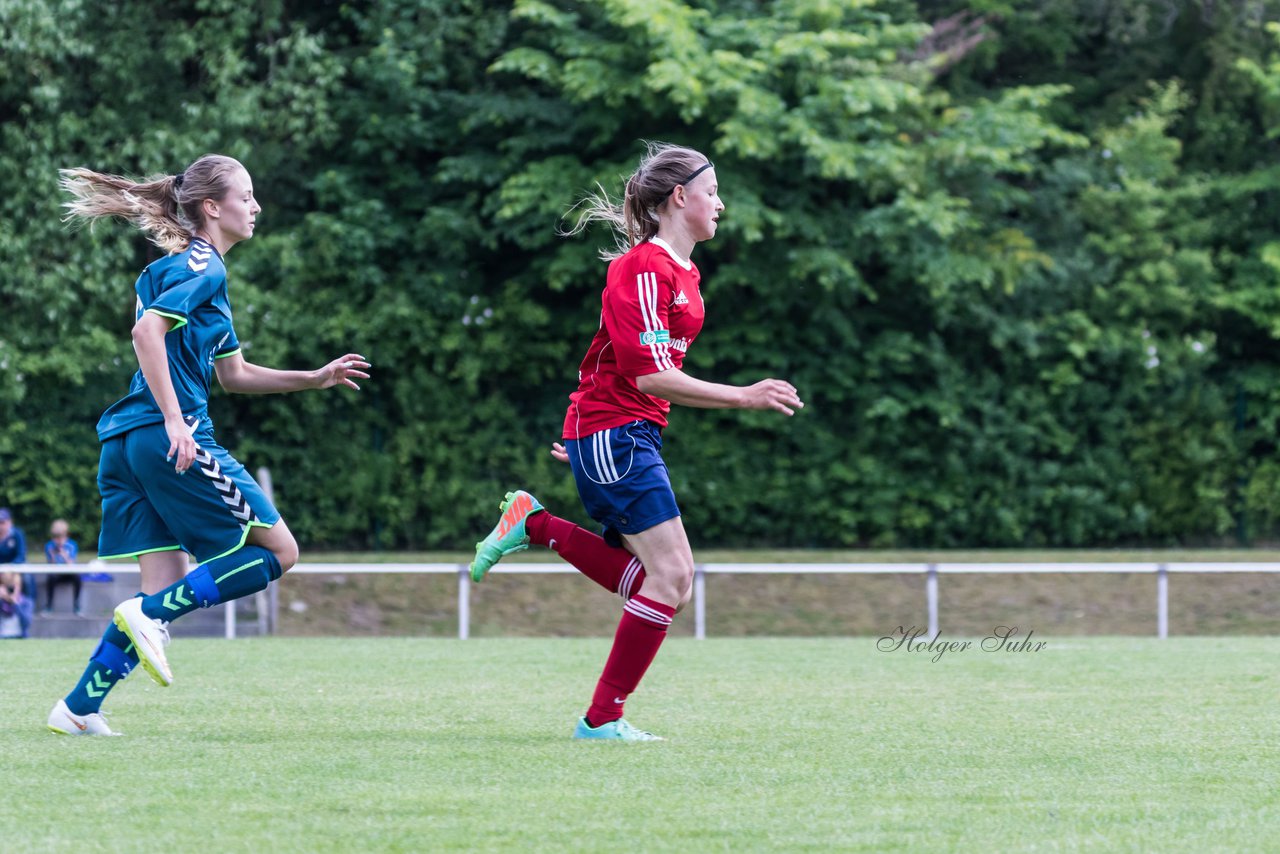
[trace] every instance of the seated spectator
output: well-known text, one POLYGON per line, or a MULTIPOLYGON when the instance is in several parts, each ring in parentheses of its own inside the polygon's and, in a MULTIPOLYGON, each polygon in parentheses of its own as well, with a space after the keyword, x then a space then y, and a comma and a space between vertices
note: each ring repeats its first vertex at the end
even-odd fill
POLYGON ((14 572, 0 572, 0 638, 23 638, 28 637, 30 621, 30 603, 22 591, 22 580, 19 574, 14 572), (25 610, 26 620, 21 617, 25 610))
MULTIPOLYGON (((11 512, 8 508, 0 508, 0 564, 26 564, 26 550, 25 537, 21 529, 13 524, 11 512)), ((16 588, 16 601, 10 599, 10 604, 14 605, 20 625, 20 637, 28 637, 34 608, 35 585, 33 576, 23 575, 16 588)))
MULTIPOLYGON (((69 526, 65 520, 57 519, 52 524, 50 530, 50 539, 45 546, 46 561, 51 564, 74 565, 78 557, 78 543, 69 537, 69 526)), ((73 593, 73 610, 76 615, 82 615, 81 599, 82 593, 82 582, 81 575, 77 573, 49 574, 46 578, 46 603, 43 613, 47 614, 52 613, 56 588, 61 585, 71 584, 73 593)))

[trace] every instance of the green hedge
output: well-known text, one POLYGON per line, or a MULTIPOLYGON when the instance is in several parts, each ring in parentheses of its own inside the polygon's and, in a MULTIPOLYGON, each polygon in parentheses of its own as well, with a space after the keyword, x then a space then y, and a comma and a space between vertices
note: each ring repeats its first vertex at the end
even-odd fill
POLYGON ((340 391, 263 398, 214 396, 219 437, 248 467, 270 466, 282 511, 307 547, 462 548, 486 529, 504 489, 525 485, 556 509, 581 519, 569 473, 547 455, 598 315, 606 234, 560 238, 565 212, 597 181, 615 190, 650 138, 699 146, 715 161, 728 211, 718 239, 698 249, 709 319, 688 365, 696 376, 741 384, 772 375, 793 380, 808 404, 793 420, 766 413, 676 411, 666 437, 669 462, 695 544, 797 546, 1105 546, 1273 537, 1280 525, 1279 238, 1280 47, 1241 4, 1169 4, 967 3, 612 0, 597 4, 425 0, 343 4, 46 0, 0 4, 0 492, 30 528, 67 515, 85 542, 97 528, 94 421, 136 368, 129 344, 133 279, 155 252, 121 224, 70 233, 60 224, 56 169, 74 164, 133 174, 177 170, 204 151, 228 152, 248 165, 264 208, 258 237, 229 256, 237 330, 250 360, 277 367, 310 368, 352 348, 372 358, 375 376, 358 396, 340 391), (946 20, 968 21, 981 39, 948 43, 946 20))

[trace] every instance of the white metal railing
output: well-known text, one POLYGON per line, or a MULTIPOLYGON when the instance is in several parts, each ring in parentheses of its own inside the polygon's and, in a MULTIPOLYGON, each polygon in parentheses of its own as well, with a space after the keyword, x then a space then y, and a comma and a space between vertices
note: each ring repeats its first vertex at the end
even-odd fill
MULTIPOLYGON (((1163 639, 1168 637, 1168 574, 1233 573, 1280 573, 1280 563, 1242 562, 1164 562, 1160 563, 770 563, 697 564, 692 595, 696 639, 706 637, 706 601, 705 578, 708 574, 909 574, 925 576, 925 595, 929 638, 936 637, 939 631, 939 576, 967 574, 1079 574, 1148 574, 1156 577, 1157 636, 1163 639)), ((457 576, 458 638, 469 638, 471 584, 466 563, 389 563, 367 564, 304 563, 296 565, 289 573, 336 575, 399 573, 404 574, 451 574, 457 576)), ((494 568, 495 574, 565 574, 577 571, 564 563, 507 563, 494 568)), ((67 572, 66 565, 6 565, 16 571, 40 573, 67 572)), ((81 565, 83 571, 138 572, 137 564, 81 565)), ((225 638, 235 639, 237 622, 235 601, 225 607, 225 638)))
MULTIPOLYGON (((917 574, 925 576, 925 593, 929 638, 939 633, 939 575, 969 574, 1060 573, 1153 574, 1156 578, 1157 637, 1168 637, 1168 574, 1176 573, 1280 572, 1280 563, 1171 563, 880 563, 700 564, 696 566, 692 601, 696 639, 706 637, 706 596, 705 579, 707 574, 917 574)), ((290 572, 308 574, 432 573, 457 575, 458 638, 469 638, 471 585, 466 564, 326 564, 314 563, 295 566, 290 572)), ((510 563, 496 567, 493 572, 499 574, 563 574, 577 571, 564 563, 531 564, 510 563)), ((235 604, 227 608, 227 638, 235 637, 235 604)))

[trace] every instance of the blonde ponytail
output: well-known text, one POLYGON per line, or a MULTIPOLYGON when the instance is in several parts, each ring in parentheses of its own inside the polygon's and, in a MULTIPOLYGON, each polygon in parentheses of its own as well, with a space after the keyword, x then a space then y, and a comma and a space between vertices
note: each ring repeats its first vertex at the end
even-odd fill
POLYGON ((660 222, 658 215, 673 190, 707 165, 709 160, 696 150, 666 143, 649 142, 647 152, 634 173, 625 182, 622 201, 614 202, 603 187, 597 185, 598 193, 588 194, 572 211, 581 210, 576 223, 563 234, 579 234, 592 222, 607 222, 616 233, 615 249, 602 251, 600 256, 606 261, 621 256, 635 246, 657 235, 660 222))
POLYGON ((156 175, 137 181, 80 167, 60 170, 60 186, 73 197, 63 205, 67 211, 64 222, 90 222, 103 217, 114 217, 127 220, 146 233, 150 241, 170 255, 187 249, 195 231, 203 225, 202 202, 206 199, 221 201, 231 189, 229 177, 235 169, 244 169, 235 159, 221 155, 205 155, 197 160, 179 175, 156 175))

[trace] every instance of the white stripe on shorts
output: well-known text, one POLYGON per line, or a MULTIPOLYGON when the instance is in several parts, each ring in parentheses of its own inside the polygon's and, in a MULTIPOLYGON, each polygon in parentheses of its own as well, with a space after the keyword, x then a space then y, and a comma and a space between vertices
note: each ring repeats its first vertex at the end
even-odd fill
POLYGON ((616 482, 621 479, 614 464, 612 452, 611 434, 611 430, 607 429, 601 432, 603 436, 604 458, 605 464, 607 465, 612 482, 616 482))
POLYGON ((604 460, 603 445, 603 431, 591 435, 592 449, 596 471, 600 478, 599 482, 603 484, 612 483, 614 479, 610 470, 604 460))
POLYGON ((615 483, 621 479, 612 458, 612 448, 610 436, 611 430, 604 430, 592 435, 596 463, 596 467, 602 483, 615 483))

